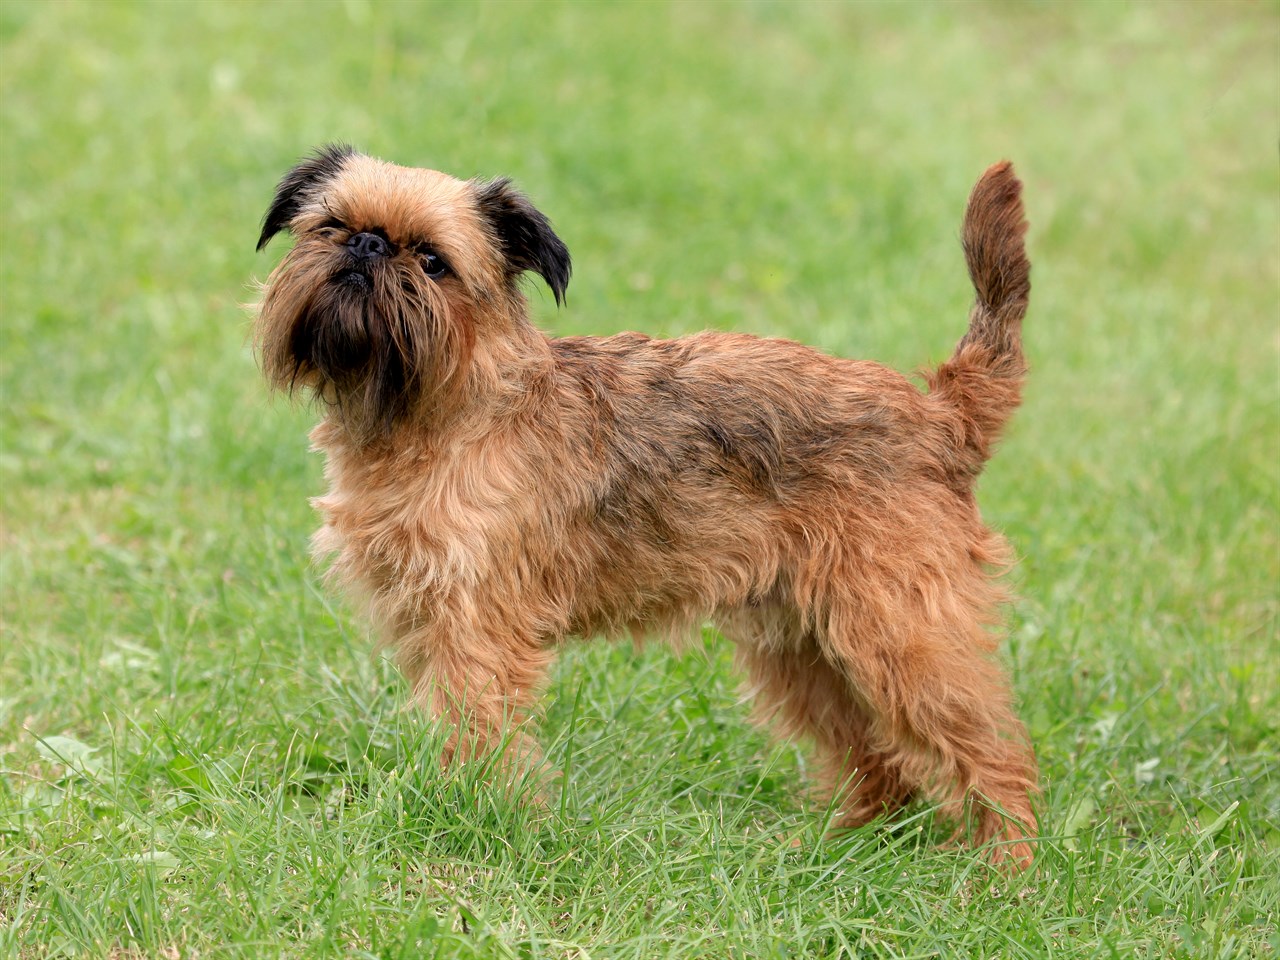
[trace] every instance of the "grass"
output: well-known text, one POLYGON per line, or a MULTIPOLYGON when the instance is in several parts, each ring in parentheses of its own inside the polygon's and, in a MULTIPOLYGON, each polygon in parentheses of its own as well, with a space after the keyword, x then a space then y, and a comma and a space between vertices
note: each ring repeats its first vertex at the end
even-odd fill
POLYGON ((6 3, 0 5, 2 440, 0 444, 0 956, 439 958, 1268 957, 1280 953, 1280 328, 1279 9, 1276 4, 540 5, 6 3), (685 656, 594 643, 566 652, 547 701, 543 738, 560 780, 543 815, 464 771, 444 778, 432 766, 437 733, 401 704, 401 682, 304 559, 321 466, 305 446, 311 412, 269 402, 246 345, 249 278, 265 276, 284 245, 255 256, 252 244, 275 179, 299 153, 332 138, 405 163, 515 177, 554 219, 576 258, 567 310, 531 286, 539 322, 560 333, 741 328, 911 368, 942 358, 963 330, 969 293, 955 234, 968 186, 988 161, 1012 156, 1026 181, 1034 268, 1029 398, 980 489, 985 512, 1021 553, 1007 658, 1043 766, 1045 838, 1036 873, 1010 882, 964 852, 938 849, 929 809, 837 840, 822 840, 823 812, 804 803, 805 752, 748 728, 723 642, 685 656))

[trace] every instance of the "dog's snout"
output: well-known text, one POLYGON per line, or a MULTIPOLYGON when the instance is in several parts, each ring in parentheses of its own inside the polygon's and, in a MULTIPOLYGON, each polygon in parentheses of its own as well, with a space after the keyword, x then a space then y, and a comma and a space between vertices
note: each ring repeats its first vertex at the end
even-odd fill
POLYGON ((347 244, 348 248, 353 256, 359 260, 365 260, 385 257, 391 254, 390 245, 383 237, 371 232, 361 232, 351 237, 347 244))

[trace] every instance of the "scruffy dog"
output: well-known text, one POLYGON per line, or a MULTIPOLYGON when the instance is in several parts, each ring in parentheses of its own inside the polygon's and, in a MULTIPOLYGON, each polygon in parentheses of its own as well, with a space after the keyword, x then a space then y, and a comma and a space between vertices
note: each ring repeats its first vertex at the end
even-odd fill
POLYGON ((325 519, 313 542, 317 556, 336 555, 331 572, 363 599, 423 707, 454 724, 450 757, 476 757, 503 743, 513 756, 537 756, 525 719, 563 638, 618 634, 686 636, 709 619, 734 640, 761 715, 814 742, 823 784, 837 804, 840 825, 859 825, 922 794, 940 802, 948 815, 970 819, 977 842, 997 839, 991 856, 1020 866, 1030 862, 1037 770, 1002 671, 991 659, 1003 590, 992 577, 1007 561, 1006 545, 980 519, 972 487, 1018 400, 1025 371, 1019 336, 1030 288, 1020 184, 1007 162, 989 168, 971 193, 962 241, 977 296, 967 333, 921 392, 900 374, 874 363, 834 358, 793 342, 712 331, 669 341, 637 334, 551 339, 531 324, 518 281, 527 270, 541 275, 561 303, 570 277, 570 255, 547 219, 505 180, 466 181, 329 146, 285 174, 264 221, 258 249, 284 228, 297 242, 267 281, 256 319, 256 343, 266 376, 276 388, 313 392, 326 412, 310 438, 327 456, 328 493, 314 502, 325 519))

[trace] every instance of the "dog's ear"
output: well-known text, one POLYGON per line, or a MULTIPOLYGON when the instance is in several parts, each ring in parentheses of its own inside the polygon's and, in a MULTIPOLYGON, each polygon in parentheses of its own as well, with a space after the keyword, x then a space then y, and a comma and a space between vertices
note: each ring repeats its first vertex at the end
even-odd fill
POLYGON ((301 161, 282 178, 276 189, 272 203, 264 218, 261 234, 257 244, 257 250, 261 251, 280 230, 287 229, 289 224, 298 213, 311 192, 316 186, 337 175, 346 159, 357 154, 353 147, 343 144, 331 144, 317 150, 310 156, 301 161))
POLYGON ((547 217, 534 207, 528 199, 513 187, 508 179, 500 178, 477 185, 476 196, 480 212, 490 224, 495 234, 503 244, 509 275, 513 277, 525 271, 534 271, 544 279, 552 291, 558 305, 563 303, 571 272, 571 258, 566 246, 555 233, 547 217))

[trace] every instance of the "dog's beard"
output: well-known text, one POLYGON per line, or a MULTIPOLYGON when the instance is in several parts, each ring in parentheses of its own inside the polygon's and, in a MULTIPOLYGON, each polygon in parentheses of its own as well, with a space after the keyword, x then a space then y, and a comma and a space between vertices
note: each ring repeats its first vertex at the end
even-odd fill
POLYGON ((265 373, 278 386, 291 391, 300 386, 310 388, 355 433, 365 438, 386 433, 412 410, 432 382, 448 377, 454 365, 446 359, 458 352, 447 342, 452 325, 448 299, 426 278, 407 265, 383 261, 368 267, 326 251, 317 252, 300 245, 287 256, 270 281, 261 308, 257 338, 265 373))
POLYGON ((373 413, 386 426, 406 412, 419 368, 419 344, 413 333, 413 316, 422 316, 426 309, 412 293, 387 296, 388 270, 371 274, 343 271, 317 289, 302 307, 291 332, 290 353, 298 371, 313 368, 320 382, 320 394, 340 407, 353 405, 373 413))

